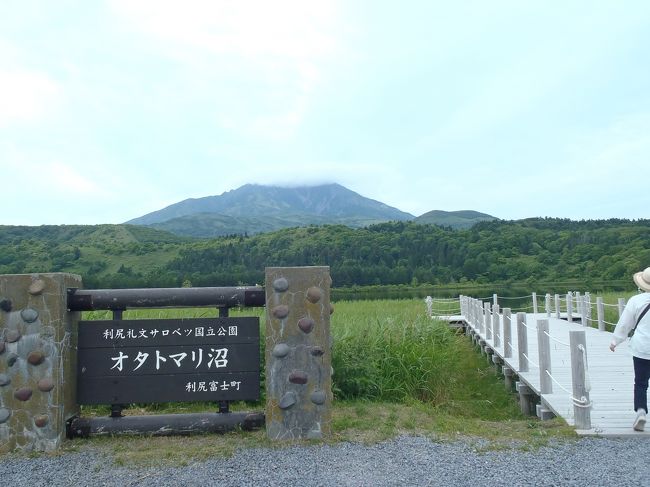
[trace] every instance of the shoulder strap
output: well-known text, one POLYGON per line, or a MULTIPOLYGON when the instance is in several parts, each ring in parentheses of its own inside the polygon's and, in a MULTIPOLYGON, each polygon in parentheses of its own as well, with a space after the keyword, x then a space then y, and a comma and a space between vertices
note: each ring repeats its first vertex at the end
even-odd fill
POLYGON ((641 320, 650 309, 650 302, 643 310, 639 316, 637 320, 634 328, 632 331, 634 332, 638 326, 641 320))

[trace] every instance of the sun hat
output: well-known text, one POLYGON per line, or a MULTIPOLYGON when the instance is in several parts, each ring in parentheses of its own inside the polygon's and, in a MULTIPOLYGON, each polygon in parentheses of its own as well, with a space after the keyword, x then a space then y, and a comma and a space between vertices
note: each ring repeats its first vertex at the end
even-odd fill
POLYGON ((635 273, 633 276, 634 281, 639 288, 647 292, 650 292, 650 267, 647 267, 644 271, 635 273))

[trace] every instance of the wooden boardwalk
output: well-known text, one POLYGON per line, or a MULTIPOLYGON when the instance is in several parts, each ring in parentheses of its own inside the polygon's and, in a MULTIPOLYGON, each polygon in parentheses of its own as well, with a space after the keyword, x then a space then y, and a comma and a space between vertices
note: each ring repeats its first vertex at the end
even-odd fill
POLYGON ((503 338, 504 327, 503 315, 499 315, 497 330, 499 335, 488 339, 483 327, 478 322, 472 323, 464 315, 444 317, 451 323, 466 322, 477 341, 484 340, 484 347, 496 357, 492 361, 502 364, 504 375, 515 375, 518 381, 533 390, 541 398, 541 407, 565 419, 569 425, 575 426, 571 363, 569 343, 569 330, 580 330, 585 332, 587 354, 587 382, 591 403, 591 429, 577 429, 578 434, 585 435, 627 437, 650 436, 650 422, 645 432, 636 432, 631 427, 636 414, 633 410, 633 369, 632 358, 626 342, 618 346, 615 353, 610 351, 611 333, 553 317, 548 317, 546 313, 528 314, 526 316, 529 368, 528 372, 522 372, 519 362, 516 316, 512 315, 511 339, 512 357, 504 357, 505 344, 503 338), (537 320, 548 320, 551 354, 552 394, 540 394, 540 379, 537 320), (495 339, 500 343, 495 345, 495 339))

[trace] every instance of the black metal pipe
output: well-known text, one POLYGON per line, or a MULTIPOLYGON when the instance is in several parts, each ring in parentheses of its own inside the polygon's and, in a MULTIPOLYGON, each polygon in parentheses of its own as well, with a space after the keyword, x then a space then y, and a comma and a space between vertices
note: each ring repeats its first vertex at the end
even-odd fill
POLYGON ((265 305, 265 292, 262 286, 248 286, 246 287, 208 287, 186 288, 155 288, 133 289, 104 289, 92 290, 68 288, 68 309, 72 311, 111 310, 121 310, 129 308, 193 307, 198 306, 213 306, 225 308, 241 306, 246 307, 261 307, 265 305))
POLYGON ((96 436, 133 435, 166 436, 177 435, 187 435, 205 433, 220 433, 240 428, 246 430, 251 430, 263 427, 265 423, 265 417, 263 413, 239 412, 226 414, 212 413, 175 414, 137 416, 73 418, 67 425, 67 438, 96 436))

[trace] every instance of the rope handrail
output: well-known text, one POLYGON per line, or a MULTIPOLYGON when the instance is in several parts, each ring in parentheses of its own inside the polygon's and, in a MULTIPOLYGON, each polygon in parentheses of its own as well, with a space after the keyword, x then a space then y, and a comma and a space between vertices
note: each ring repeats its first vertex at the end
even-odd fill
POLYGON ((548 370, 545 370, 546 375, 556 384, 563 390, 568 393, 572 396, 573 395, 572 391, 571 391, 567 389, 554 378, 551 373, 550 374, 548 370))
POLYGON ((589 371, 588 369, 587 354, 586 348, 581 344, 582 345, 578 345, 578 350, 582 352, 583 358, 583 362, 585 382, 585 389, 588 393, 591 389, 589 371))
POLYGON ((524 353, 521 354, 526 358, 526 359, 529 365, 532 365, 538 368, 540 368, 539 365, 534 362, 524 353))
POLYGON ((571 346, 567 343, 563 342, 549 334, 547 331, 544 331, 544 334, 548 337, 555 342, 556 342, 567 347, 569 347, 571 346))
POLYGON ((510 297, 498 296, 498 299, 501 300, 511 300, 518 299, 531 298, 532 300, 532 293, 527 295, 515 297, 510 297))
POLYGON ((527 310, 534 309, 534 307, 533 305, 530 305, 526 306, 520 306, 516 308, 513 308, 512 311, 523 311, 527 310))
POLYGON ((545 372, 554 383, 564 391, 568 393, 570 398, 573 402, 574 406, 584 408, 589 408, 593 406, 593 401, 587 401, 584 396, 578 399, 573 396, 573 391, 571 391, 566 388, 560 383, 546 370, 545 372))
POLYGON ((507 344, 510 346, 511 350, 517 350, 517 346, 516 348, 512 343, 508 341, 507 344))
POLYGON ((522 325, 529 330, 534 331, 536 332, 537 330, 536 326, 535 328, 534 328, 528 325, 524 322, 522 322, 522 325))

